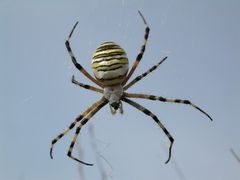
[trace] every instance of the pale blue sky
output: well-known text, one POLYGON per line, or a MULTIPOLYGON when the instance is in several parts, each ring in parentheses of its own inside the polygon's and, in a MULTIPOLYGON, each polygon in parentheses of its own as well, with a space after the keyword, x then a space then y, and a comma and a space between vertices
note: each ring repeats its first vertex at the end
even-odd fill
POLYGON ((101 179, 99 173, 99 168, 96 164, 96 155, 100 160, 108 175, 108 179, 121 180, 137 180, 180 179, 176 169, 176 163, 181 169, 187 179, 202 180, 216 179, 221 180, 232 179, 240 179, 240 165, 229 152, 232 147, 240 156, 240 145, 239 141, 240 133, 239 109, 240 95, 240 2, 236 0, 219 0, 201 1, 179 0, 118 0, 91 0, 87 1, 75 0, 29 1, 0 0, 0 78, 1 82, 0 95, 0 180, 71 180, 80 179, 78 172, 78 163, 69 159, 66 155, 74 130, 56 145, 54 151, 54 161, 49 158, 50 141, 69 125, 71 121, 102 95, 82 89, 71 84, 70 79, 73 73, 78 81, 88 84, 92 84, 74 67, 63 43, 75 22, 79 20, 79 24, 72 38, 72 48, 79 62, 91 73, 91 56, 97 46, 105 41, 115 41, 125 49, 132 65, 143 41, 144 25, 136 10, 141 10, 145 17, 151 29, 148 45, 144 57, 134 75, 135 76, 145 71, 165 56, 170 56, 165 63, 157 70, 133 87, 129 92, 148 93, 173 98, 189 99, 209 113, 215 121, 211 123, 208 118, 192 108, 184 105, 168 104, 143 100, 136 100, 156 114, 162 121, 175 139, 172 161, 166 165, 168 140, 156 124, 150 118, 124 103, 124 115, 111 116, 108 105, 100 111, 82 130, 80 134, 80 143, 83 153, 80 158, 96 165, 92 167, 83 167, 85 180, 101 179), (98 148, 100 155, 95 153, 92 149, 89 129, 90 125, 94 125, 96 139, 94 141, 98 148))

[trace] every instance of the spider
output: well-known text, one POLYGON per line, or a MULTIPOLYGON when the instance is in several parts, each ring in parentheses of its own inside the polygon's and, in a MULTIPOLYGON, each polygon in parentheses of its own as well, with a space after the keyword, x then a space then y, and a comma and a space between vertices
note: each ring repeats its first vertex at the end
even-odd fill
POLYGON ((123 108, 122 101, 131 105, 153 119, 163 131, 170 141, 168 158, 165 163, 168 163, 171 157, 171 152, 174 139, 169 132, 154 113, 129 98, 139 98, 151 100, 157 100, 162 102, 166 102, 183 104, 190 105, 204 114, 212 121, 212 118, 204 111, 188 100, 176 99, 171 99, 158 96, 144 94, 130 93, 125 92, 131 87, 150 73, 158 68, 168 57, 165 57, 157 64, 152 67, 151 68, 128 83, 127 82, 134 72, 140 62, 145 51, 150 29, 144 17, 140 11, 138 12, 145 26, 145 30, 144 41, 140 51, 131 69, 128 74, 128 59, 125 51, 120 46, 113 42, 106 42, 100 45, 93 54, 92 63, 92 67, 95 78, 88 73, 77 61, 70 47, 70 39, 78 23, 76 22, 65 43, 68 52, 75 67, 89 79, 100 87, 102 88, 99 88, 78 82, 72 75, 72 83, 73 83, 83 88, 103 94, 102 98, 96 102, 75 119, 65 131, 52 140, 50 151, 50 157, 53 158, 52 152, 54 144, 70 131, 78 122, 79 124, 74 135, 67 154, 70 158, 82 164, 91 166, 94 164, 87 163, 72 156, 72 152, 79 133, 82 127, 102 108, 109 103, 111 113, 115 114, 118 109, 123 114, 123 108))

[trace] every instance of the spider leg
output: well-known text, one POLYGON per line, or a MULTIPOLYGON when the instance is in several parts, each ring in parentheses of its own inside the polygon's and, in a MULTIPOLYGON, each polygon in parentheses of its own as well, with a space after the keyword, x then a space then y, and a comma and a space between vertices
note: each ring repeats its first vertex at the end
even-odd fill
POLYGON ((125 93, 125 96, 131 98, 141 98, 151 100, 158 100, 163 102, 178 103, 183 104, 190 105, 204 114, 212 121, 213 121, 213 120, 209 114, 208 114, 200 108, 194 104, 189 101, 190 100, 174 99, 166 98, 159 96, 150 95, 142 94, 125 93))
POLYGON ((157 69, 167 58, 168 57, 164 57, 160 62, 149 69, 149 70, 138 76, 130 82, 125 86, 124 85, 124 90, 126 90, 142 79, 153 71, 157 69))
POLYGON ((86 89, 101 93, 102 94, 103 94, 103 90, 92 86, 81 83, 76 80, 75 79, 73 74, 72 79, 72 83, 76 84, 77 85, 86 89))
POLYGON ((78 70, 82 72, 85 76, 93 82, 100 86, 101 87, 103 87, 103 85, 90 75, 77 61, 74 55, 70 46, 70 39, 78 23, 77 21, 70 33, 67 40, 66 40, 65 44, 68 52, 71 58, 73 63, 78 70))
POLYGON ((66 129, 65 130, 65 131, 60 134, 55 138, 53 139, 51 143, 50 154, 51 159, 53 159, 53 155, 52 155, 54 144, 58 141, 70 131, 78 122, 82 120, 82 118, 86 116, 89 112, 93 111, 93 109, 97 107, 102 101, 102 99, 101 99, 95 103, 90 107, 86 110, 80 115, 75 119, 75 121, 70 124, 70 126, 66 129))
POLYGON ((122 102, 120 100, 120 105, 119 110, 120 108, 120 114, 123 114, 124 113, 123 108, 122 102))
POLYGON ((155 115, 150 111, 139 104, 127 98, 123 97, 122 100, 127 103, 131 105, 139 110, 152 118, 159 126, 163 131, 168 138, 170 142, 169 151, 169 156, 166 162, 164 163, 168 163, 171 157, 171 151, 174 140, 173 138, 168 131, 157 117, 156 115, 155 115))
POLYGON ((235 159, 240 163, 240 158, 232 148, 230 150, 235 159))
POLYGON ((145 29, 144 42, 142 46, 139 54, 138 54, 136 59, 130 71, 126 77, 123 82, 123 85, 127 84, 126 83, 132 75, 135 70, 137 67, 142 58, 143 55, 145 51, 145 49, 147 42, 150 29, 147 24, 146 20, 145 19, 140 11, 138 11, 138 12, 142 19, 146 27, 145 29))
POLYGON ((77 139, 77 137, 81 129, 90 119, 91 118, 105 105, 108 103, 107 99, 106 99, 103 97, 98 105, 90 112, 86 115, 80 123, 80 124, 76 129, 76 131, 73 137, 73 139, 70 145, 67 155, 72 159, 76 161, 85 165, 93 166, 92 165, 94 164, 87 163, 76 158, 72 156, 72 151, 74 146, 77 139))

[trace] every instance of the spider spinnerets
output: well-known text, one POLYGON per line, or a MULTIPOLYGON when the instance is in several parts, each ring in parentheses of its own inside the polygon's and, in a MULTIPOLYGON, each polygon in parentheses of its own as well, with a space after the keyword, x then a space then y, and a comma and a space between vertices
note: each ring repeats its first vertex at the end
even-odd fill
POLYGON ((80 160, 71 155, 79 133, 82 127, 104 106, 109 103, 111 112, 114 115, 118 109, 123 113, 122 101, 136 108, 153 119, 163 131, 168 138, 170 142, 168 160, 164 163, 168 163, 171 157, 171 151, 174 140, 173 138, 165 127, 155 114, 138 103, 129 99, 134 98, 139 98, 151 100, 157 100, 163 102, 177 103, 190 105, 204 114, 212 121, 212 118, 204 111, 188 100, 166 98, 159 96, 135 93, 128 93, 125 91, 142 79, 161 65, 168 57, 165 57, 158 63, 142 74, 138 76, 128 83, 129 78, 131 77, 141 60, 144 53, 147 42, 150 29, 149 28, 145 19, 139 10, 138 11, 145 25, 145 32, 143 44, 130 71, 128 73, 128 59, 125 51, 120 46, 113 42, 106 42, 100 45, 93 54, 92 63, 92 67, 95 78, 88 73, 77 61, 70 46, 70 39, 78 23, 75 24, 65 43, 68 52, 76 68, 81 72, 90 80, 99 86, 99 88, 81 83, 76 80, 73 75, 71 82, 83 88, 103 94, 102 98, 88 108, 71 123, 67 129, 52 140, 50 151, 50 157, 53 158, 52 153, 54 144, 65 135, 79 123, 74 135, 67 154, 72 159, 89 166, 94 165, 80 160))

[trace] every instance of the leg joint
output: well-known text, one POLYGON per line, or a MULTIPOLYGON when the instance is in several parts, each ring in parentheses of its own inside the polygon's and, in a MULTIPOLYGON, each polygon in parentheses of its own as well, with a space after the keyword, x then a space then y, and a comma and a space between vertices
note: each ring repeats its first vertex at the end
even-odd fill
POLYGON ((52 145, 56 143, 57 141, 57 139, 53 139, 55 140, 52 140, 52 145))
POLYGON ((188 100, 183 100, 183 103, 186 104, 190 104, 192 103, 188 100))
POLYGON ((174 142, 174 138, 171 136, 170 135, 169 139, 171 142, 172 144, 174 142))
POLYGON ((71 151, 69 150, 67 154, 67 156, 71 157, 71 151))

